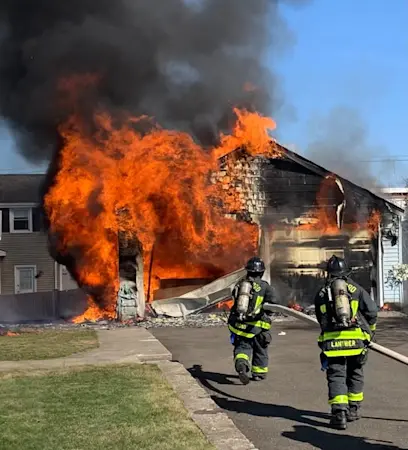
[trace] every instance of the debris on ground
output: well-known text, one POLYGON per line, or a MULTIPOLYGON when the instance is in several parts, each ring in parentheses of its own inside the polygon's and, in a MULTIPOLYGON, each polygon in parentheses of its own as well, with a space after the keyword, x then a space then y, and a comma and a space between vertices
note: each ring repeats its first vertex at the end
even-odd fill
MULTIPOLYGON (((190 315, 185 318, 179 317, 178 318, 161 316, 157 317, 152 316, 148 316, 143 320, 137 319, 124 322, 120 322, 112 320, 99 320, 95 322, 88 322, 76 323, 64 321, 57 321, 44 323, 24 324, 13 324, 13 332, 20 332, 39 331, 43 329, 52 329, 59 330, 84 328, 89 329, 107 330, 111 329, 137 327, 142 327, 147 329, 154 328, 174 327, 177 328, 192 328, 217 327, 226 326, 228 318, 228 312, 210 313, 203 313, 195 315, 190 315)), ((296 320, 279 313, 272 314, 272 321, 276 322, 291 321, 296 320)), ((2 327, 0 324, 0 336, 2 327)))

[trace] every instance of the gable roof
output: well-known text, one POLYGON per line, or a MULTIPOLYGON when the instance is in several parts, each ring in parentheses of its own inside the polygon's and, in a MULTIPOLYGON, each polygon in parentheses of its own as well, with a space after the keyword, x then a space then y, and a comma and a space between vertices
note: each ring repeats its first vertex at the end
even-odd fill
POLYGON ((41 203, 41 197, 40 190, 45 178, 45 174, 0 174, 0 203, 8 203, 12 204, 17 203, 41 203))
POLYGON ((304 167, 310 171, 320 176, 325 177, 333 175, 337 178, 344 184, 348 185, 356 194, 365 196, 370 198, 373 202, 381 204, 383 208, 387 209, 392 213, 400 215, 404 213, 404 210, 388 200, 379 195, 348 180, 340 176, 335 173, 324 168, 305 158, 281 145, 276 141, 273 143, 278 146, 279 149, 286 158, 304 167))

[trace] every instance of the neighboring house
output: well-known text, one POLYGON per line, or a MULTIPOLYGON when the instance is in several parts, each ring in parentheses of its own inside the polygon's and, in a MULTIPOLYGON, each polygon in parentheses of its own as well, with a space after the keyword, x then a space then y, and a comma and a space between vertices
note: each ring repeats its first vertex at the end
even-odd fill
POLYGON ((0 175, 0 294, 23 294, 56 290, 76 289, 77 285, 65 268, 54 261, 48 253, 47 236, 43 228, 43 223, 40 205, 40 191, 41 185, 44 180, 44 175, 33 175, 9 174, 11 175, 0 175))
MULTIPOLYGON (((400 237, 396 245, 392 247, 390 241, 385 239, 383 241, 383 251, 384 249, 383 266, 384 280, 386 280, 389 271, 395 265, 403 263, 408 264, 408 225, 407 214, 405 214, 399 224, 399 228, 398 232, 400 237)), ((378 191, 385 198, 400 208, 406 208, 408 199, 408 187, 398 187, 394 188, 383 188, 378 191)), ((406 282, 401 287, 394 290, 386 284, 384 290, 384 301, 390 303, 403 303, 408 301, 408 283, 406 282)))

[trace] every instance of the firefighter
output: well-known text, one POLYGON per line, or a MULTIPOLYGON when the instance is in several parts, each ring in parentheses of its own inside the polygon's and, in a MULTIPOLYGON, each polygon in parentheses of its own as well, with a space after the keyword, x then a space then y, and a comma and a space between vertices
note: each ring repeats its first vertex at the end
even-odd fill
POLYGON ((272 341, 271 330, 271 312, 264 311, 263 306, 268 303, 276 303, 274 290, 262 277, 265 271, 265 264, 259 257, 253 257, 246 264, 246 277, 239 281, 234 288, 232 294, 234 301, 228 321, 228 327, 231 334, 231 342, 234 347, 234 364, 240 380, 245 385, 249 383, 252 375, 252 381, 260 381, 265 379, 268 371, 268 347, 272 341), (238 304, 243 285, 246 286, 248 302, 245 314, 239 311, 238 304))
POLYGON ((363 368, 367 360, 369 343, 374 337, 376 326, 378 307, 366 291, 349 277, 351 273, 344 259, 334 256, 328 260, 326 269, 327 275, 325 286, 318 292, 315 298, 316 317, 321 327, 321 333, 319 337, 319 346, 321 350, 321 356, 322 370, 326 370, 328 389, 329 403, 331 407, 331 424, 334 428, 343 430, 347 428, 347 423, 360 419, 360 409, 363 399, 364 376, 363 368))

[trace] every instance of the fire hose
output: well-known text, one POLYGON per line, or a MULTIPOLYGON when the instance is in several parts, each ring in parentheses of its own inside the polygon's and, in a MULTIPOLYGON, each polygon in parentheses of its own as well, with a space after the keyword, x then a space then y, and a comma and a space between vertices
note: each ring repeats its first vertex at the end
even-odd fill
MULTIPOLYGON (((282 313, 286 315, 291 316, 300 320, 307 323, 315 325, 320 326, 316 319, 308 315, 303 313, 281 305, 273 304, 264 305, 264 309, 274 312, 282 313)), ((368 347, 374 351, 403 364, 408 365, 408 357, 385 347, 371 341, 368 346, 368 347)))

